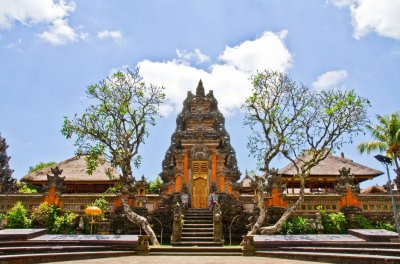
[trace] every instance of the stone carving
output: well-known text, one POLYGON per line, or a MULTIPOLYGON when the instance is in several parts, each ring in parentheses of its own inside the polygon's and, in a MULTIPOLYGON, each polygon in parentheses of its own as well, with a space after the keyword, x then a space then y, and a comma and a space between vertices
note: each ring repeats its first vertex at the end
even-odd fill
POLYGON ((171 242, 179 242, 181 241, 182 233, 182 211, 179 203, 177 203, 174 205, 173 214, 173 226, 171 238, 171 242))
POLYGON ((47 185, 45 188, 46 191, 49 191, 53 186, 55 189, 56 194, 61 195, 64 189, 63 182, 64 184, 65 177, 61 177, 60 175, 62 174, 63 170, 62 170, 57 166, 53 168, 51 168, 51 173, 54 175, 51 175, 47 174, 47 185))
POLYGON ((267 183, 265 189, 265 190, 270 196, 272 193, 272 189, 276 188, 277 189, 279 190, 279 193, 283 193, 285 191, 286 187, 286 185, 282 185, 281 182, 281 177, 278 173, 278 170, 276 169, 272 169, 270 170, 270 174, 267 178, 267 183))
POLYGON ((222 243, 224 242, 222 230, 222 214, 221 207, 219 203, 216 203, 214 206, 213 213, 213 217, 214 235, 214 242, 218 243, 222 243))
POLYGON ((343 167, 343 168, 339 170, 338 182, 336 186, 335 187, 336 192, 339 194, 345 194, 347 190, 348 187, 351 188, 352 192, 357 194, 360 193, 360 189, 359 184, 355 184, 355 179, 353 174, 350 174, 350 168, 347 168, 343 167))

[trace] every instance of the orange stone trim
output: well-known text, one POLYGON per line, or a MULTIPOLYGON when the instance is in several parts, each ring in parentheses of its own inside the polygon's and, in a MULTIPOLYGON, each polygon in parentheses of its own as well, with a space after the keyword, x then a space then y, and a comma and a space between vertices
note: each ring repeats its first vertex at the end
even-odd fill
POLYGON ((178 174, 175 178, 175 192, 180 192, 181 190, 180 191, 181 187, 181 178, 178 174))
POLYGON ((186 149, 184 152, 184 165, 183 163, 184 169, 184 182, 188 187, 189 183, 188 162, 188 153, 186 149))
POLYGON ((225 192, 225 176, 220 176, 220 182, 219 189, 221 192, 225 192))
POLYGON ((59 197, 56 193, 55 187, 54 186, 50 188, 48 193, 44 198, 44 202, 46 202, 50 205, 54 205, 60 207, 61 209, 62 203, 60 201, 59 197))
POLYGON ((213 151, 212 156, 212 182, 216 183, 217 179, 217 160, 216 153, 217 152, 213 151))
POLYGON ((266 206, 271 207, 282 207, 286 208, 287 207, 287 203, 284 199, 282 194, 280 193, 278 188, 273 188, 272 191, 271 197, 266 199, 266 206))
POLYGON ((355 206, 361 208, 361 203, 357 198, 352 192, 350 187, 347 187, 346 194, 342 196, 341 202, 339 204, 339 208, 349 206, 355 206))

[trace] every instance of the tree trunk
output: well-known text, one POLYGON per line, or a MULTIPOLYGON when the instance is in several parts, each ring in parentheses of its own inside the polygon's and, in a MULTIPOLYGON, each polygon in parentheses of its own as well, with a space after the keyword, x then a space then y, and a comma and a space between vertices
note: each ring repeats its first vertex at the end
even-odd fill
POLYGON ((159 245, 158 239, 157 238, 153 230, 149 224, 146 218, 135 213, 130 207, 125 197, 122 196, 121 198, 123 205, 124 210, 128 218, 132 223, 140 225, 141 227, 149 237, 152 244, 155 245, 159 245))
POLYGON ((257 219, 251 230, 249 231, 247 235, 254 235, 259 231, 262 226, 263 222, 264 222, 266 213, 265 214, 265 209, 263 197, 264 178, 261 177, 257 179, 258 183, 257 181, 258 188, 257 186, 257 206, 258 206, 260 210, 260 214, 257 219))
POLYGON ((305 178, 301 177, 301 183, 299 197, 298 199, 293 206, 291 206, 273 226, 263 227, 260 230, 262 234, 272 234, 276 233, 280 231, 283 225, 288 219, 303 202, 304 200, 304 179, 305 178))

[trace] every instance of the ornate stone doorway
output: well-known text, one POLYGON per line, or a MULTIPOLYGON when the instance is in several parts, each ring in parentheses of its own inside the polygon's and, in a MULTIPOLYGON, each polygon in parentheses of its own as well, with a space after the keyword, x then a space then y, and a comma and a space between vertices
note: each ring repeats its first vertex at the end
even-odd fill
POLYGON ((193 161, 192 164, 192 204, 191 202, 192 208, 207 208, 208 206, 208 161, 193 161))

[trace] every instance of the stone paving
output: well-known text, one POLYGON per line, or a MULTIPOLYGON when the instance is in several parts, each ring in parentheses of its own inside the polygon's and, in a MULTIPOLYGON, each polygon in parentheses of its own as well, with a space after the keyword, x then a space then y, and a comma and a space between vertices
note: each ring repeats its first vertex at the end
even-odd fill
POLYGON ((320 262, 300 261, 294 260, 263 257, 253 257, 231 256, 130 256, 126 257, 108 258, 98 259, 82 260, 72 261, 58 262, 54 262, 54 264, 59 264, 63 263, 68 264, 76 263, 89 264, 108 264, 112 263, 125 264, 156 264, 161 263, 186 264, 190 263, 191 264, 245 264, 259 264, 263 263, 274 264, 295 264, 318 263, 322 263, 320 262))
POLYGON ((106 240, 111 242, 116 241, 126 242, 127 241, 134 241, 134 242, 138 241, 138 236, 136 235, 76 235, 56 234, 48 234, 33 238, 30 240, 51 241, 65 240, 72 241, 93 241, 106 240))
POLYGON ((324 242, 361 242, 361 241, 365 242, 366 241, 362 239, 354 236, 345 234, 335 235, 322 234, 320 235, 258 235, 254 236, 254 240, 255 242, 270 241, 296 241, 309 242, 313 241, 324 242))

